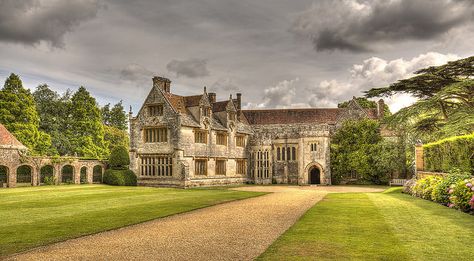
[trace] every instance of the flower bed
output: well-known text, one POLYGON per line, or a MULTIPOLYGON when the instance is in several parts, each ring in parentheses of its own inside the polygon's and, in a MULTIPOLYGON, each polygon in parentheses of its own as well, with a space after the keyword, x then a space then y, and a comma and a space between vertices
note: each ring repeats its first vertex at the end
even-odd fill
POLYGON ((406 183, 403 192, 425 199, 437 202, 448 207, 457 209, 469 213, 474 214, 474 178, 469 173, 455 170, 445 177, 435 176, 431 176, 419 179, 413 179, 406 183))

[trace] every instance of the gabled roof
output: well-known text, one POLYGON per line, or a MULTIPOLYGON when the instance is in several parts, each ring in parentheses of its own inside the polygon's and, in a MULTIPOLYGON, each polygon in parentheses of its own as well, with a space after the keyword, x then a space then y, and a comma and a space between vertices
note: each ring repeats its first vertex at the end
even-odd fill
POLYGON ((9 132, 3 124, 0 124, 0 147, 11 147, 21 149, 26 149, 26 148, 22 143, 18 141, 14 135, 9 132))

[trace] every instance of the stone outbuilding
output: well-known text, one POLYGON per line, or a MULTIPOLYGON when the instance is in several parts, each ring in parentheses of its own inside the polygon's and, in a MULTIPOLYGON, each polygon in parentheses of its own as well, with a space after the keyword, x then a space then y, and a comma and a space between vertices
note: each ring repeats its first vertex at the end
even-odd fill
POLYGON ((87 160, 76 157, 43 157, 29 156, 27 147, 20 142, 6 129, 4 125, 0 124, 0 187, 35 186, 43 184, 49 180, 50 183, 59 184, 63 183, 70 184, 98 183, 102 182, 102 178, 103 172, 107 163, 96 160, 87 160))

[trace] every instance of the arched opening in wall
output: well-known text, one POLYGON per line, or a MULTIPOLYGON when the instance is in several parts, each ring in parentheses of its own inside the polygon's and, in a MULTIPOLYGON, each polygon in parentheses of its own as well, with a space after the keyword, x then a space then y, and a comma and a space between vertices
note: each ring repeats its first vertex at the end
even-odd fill
POLYGON ((17 179, 16 182, 16 186, 18 187, 27 186, 31 186, 32 184, 32 169, 30 166, 26 165, 22 165, 17 168, 16 175, 17 179))
POLYGON ((46 165, 40 168, 40 185, 53 185, 55 184, 54 175, 54 167, 51 165, 46 165))
POLYGON ((69 165, 66 165, 62 167, 61 172, 61 183, 70 184, 74 184, 74 170, 73 166, 69 165))
POLYGON ((321 176, 320 169, 318 167, 314 166, 309 170, 308 183, 311 184, 321 184, 321 176))
POLYGON ((0 166, 0 188, 4 188, 8 186, 9 171, 8 167, 1 165, 0 166))
POLYGON ((83 166, 80 170, 80 184, 87 184, 87 167, 83 166))
POLYGON ((102 167, 103 166, 97 165, 93 167, 93 183, 102 183, 103 175, 103 171, 102 167))

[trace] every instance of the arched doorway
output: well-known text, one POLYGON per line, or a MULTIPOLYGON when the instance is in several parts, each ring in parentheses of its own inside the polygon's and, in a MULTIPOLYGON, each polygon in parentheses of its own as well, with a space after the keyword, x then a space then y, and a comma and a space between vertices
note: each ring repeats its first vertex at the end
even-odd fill
POLYGON ((66 165, 62 167, 61 172, 61 183, 70 184, 74 184, 74 170, 73 166, 69 165, 66 165))
POLYGON ((102 183, 102 166, 98 165, 97 165, 93 167, 93 183, 102 183))
POLYGON ((83 166, 80 170, 80 184, 87 184, 87 167, 83 166))
POLYGON ((3 188, 8 186, 9 171, 7 167, 2 165, 0 167, 0 188, 3 188))
POLYGON ((16 174, 17 180, 16 179, 17 186, 31 186, 32 184, 32 169, 30 166, 26 165, 22 165, 17 168, 16 174))
POLYGON ((54 175, 54 167, 51 165, 46 165, 40 168, 40 185, 53 185, 55 184, 54 175))
POLYGON ((318 167, 314 166, 309 170, 308 183, 311 184, 321 184, 321 176, 320 169, 318 167))

